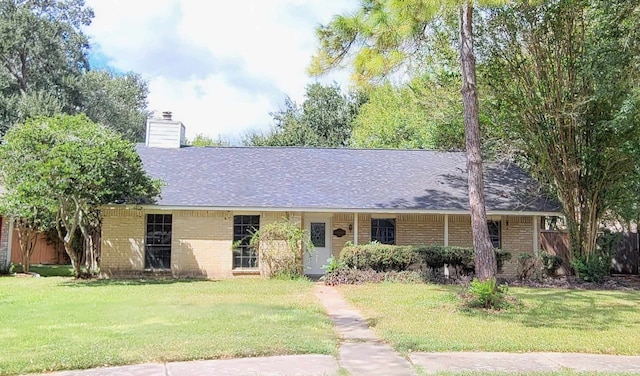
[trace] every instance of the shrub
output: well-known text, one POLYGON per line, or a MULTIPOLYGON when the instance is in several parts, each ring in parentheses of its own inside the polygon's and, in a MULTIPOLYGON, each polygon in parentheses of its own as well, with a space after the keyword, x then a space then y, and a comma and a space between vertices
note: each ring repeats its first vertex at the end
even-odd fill
POLYGON ((494 277, 482 282, 475 278, 474 279, 467 290, 467 294, 465 298, 465 302, 468 307, 473 308, 498 309, 501 308, 505 301, 504 297, 506 287, 498 286, 494 277))
POLYGON ((536 269, 537 265, 537 261, 536 257, 528 253, 522 253, 518 255, 516 273, 517 277, 523 280, 528 279, 532 276, 536 269))
POLYGON ((346 267, 363 270, 368 269, 372 269, 376 271, 389 271, 393 270, 398 271, 406 270, 411 265, 418 261, 415 251, 410 247, 381 244, 376 242, 363 245, 350 245, 342 249, 340 257, 340 261, 344 263, 346 267))
POLYGON ((611 258, 609 254, 605 252, 602 252, 588 256, 583 255, 575 257, 571 264, 579 278, 585 281, 592 282, 601 282, 603 278, 610 274, 611 262, 611 258))
POLYGON ((555 276, 558 270, 563 263, 563 259, 559 256, 550 254, 545 251, 541 251, 540 253, 542 268, 543 273, 547 276, 555 276))
POLYGON ((258 248, 261 263, 265 266, 270 277, 294 279, 303 275, 302 264, 303 266, 303 251, 312 252, 313 248, 308 232, 300 228, 299 224, 293 222, 286 217, 283 221, 278 221, 269 223, 263 226, 251 236, 250 245, 258 248))
POLYGON ((370 269, 364 270, 347 268, 343 268, 327 274, 323 278, 325 284, 333 286, 343 284, 358 284, 382 282, 384 279, 384 273, 380 273, 370 269))
POLYGON ((340 268, 323 276, 324 283, 328 285, 353 284, 375 283, 386 282, 409 283, 419 283, 423 282, 422 276, 417 271, 388 271, 390 272, 375 271, 371 269, 363 270, 347 268, 340 268))
POLYGON ((326 264, 321 267, 325 270, 325 274, 331 273, 340 269, 342 269, 346 267, 346 265, 344 261, 339 261, 339 259, 334 257, 335 256, 331 256, 327 261, 327 264, 326 264))
MULTIPOLYGON (((432 245, 403 246, 389 245, 377 243, 371 243, 363 245, 349 245, 344 248, 340 256, 340 262, 344 263, 345 267, 363 270, 370 269, 377 271, 400 271, 407 270, 413 265, 430 268, 433 274, 446 264, 465 273, 473 273, 475 268, 474 261, 474 252, 472 248, 432 245)), ((511 259, 511 252, 495 249, 498 269, 502 269, 504 262, 511 259)))

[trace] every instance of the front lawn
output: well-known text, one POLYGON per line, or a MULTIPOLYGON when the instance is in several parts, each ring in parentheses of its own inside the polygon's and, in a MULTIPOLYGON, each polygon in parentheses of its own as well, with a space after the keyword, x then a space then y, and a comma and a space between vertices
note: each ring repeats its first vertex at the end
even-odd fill
POLYGON ((330 322, 313 296, 311 283, 303 281, 281 281, 257 279, 244 279, 224 281, 159 281, 142 283, 134 281, 75 281, 66 277, 28 278, 1 277, 0 285, 0 374, 38 372, 146 362, 312 353, 336 354, 337 342, 330 322))
POLYGON ((597 291, 546 289, 512 288, 508 291, 520 300, 522 306, 495 313, 461 309, 457 295, 460 287, 454 286, 412 284, 373 284, 340 287, 345 295, 364 315, 377 333, 401 352, 414 351, 442 351, 569 352, 640 355, 640 291, 597 291))

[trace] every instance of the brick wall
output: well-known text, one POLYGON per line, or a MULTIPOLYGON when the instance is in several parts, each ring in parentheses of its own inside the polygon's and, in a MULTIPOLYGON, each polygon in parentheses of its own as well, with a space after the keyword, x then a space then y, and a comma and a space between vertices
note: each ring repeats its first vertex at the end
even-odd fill
MULTIPOLYGON (((228 211, 203 211, 175 210, 162 213, 173 214, 172 239, 171 272, 174 277, 228 278, 241 273, 232 271, 232 263, 233 214, 242 214, 228 211)), ((128 274, 144 271, 144 246, 146 214, 153 212, 138 210, 108 209, 103 211, 102 270, 108 275, 128 274)), ((444 215, 400 214, 396 216, 396 243, 400 245, 421 244, 444 244, 444 215)), ((532 217, 509 216, 502 218, 502 248, 512 252, 512 261, 505 264, 503 276, 515 276, 518 254, 525 252, 531 253, 533 249, 533 228, 532 217)), ((449 215, 449 245, 471 247, 473 243, 469 215, 449 215)), ((339 228, 345 230, 346 234, 339 238, 331 234, 333 255, 338 256, 347 241, 353 242, 354 222, 354 215, 349 213, 337 213, 332 216, 331 232, 339 228)), ((303 226, 305 221, 301 212, 260 212, 261 226, 288 217, 303 226)), ((371 214, 359 214, 359 243, 364 244, 370 242, 371 214)), ((7 237, 1 237, 0 246, 7 237)))
POLYGON ((430 244, 444 244, 444 215, 401 214, 396 217, 396 244, 401 245, 430 244))
POLYGON ((101 268, 102 272, 108 275, 112 275, 121 274, 120 271, 142 271, 144 268, 144 247, 145 225, 145 216, 143 210, 109 209, 102 211, 103 219, 101 243, 101 268))
MULTIPOLYGON (((161 212, 172 216, 171 275, 178 278, 193 277, 201 277, 215 279, 232 277, 238 274, 248 274, 265 273, 264 269, 253 272, 241 271, 234 272, 232 248, 233 232, 233 214, 245 214, 226 211, 177 210, 161 212)), ((144 275, 144 248, 146 215, 155 212, 138 210, 108 209, 103 212, 102 260, 101 267, 104 274, 111 276, 133 276, 144 275)), ((274 221, 282 220, 288 216, 301 225, 301 213, 263 212, 259 215, 261 226, 274 221)))
POLYGON ((500 276, 509 277, 514 277, 516 274, 518 256, 523 253, 533 254, 533 217, 515 216, 503 217, 501 226, 502 228, 502 249, 511 252, 512 256, 511 261, 507 262, 503 267, 503 272, 500 276))
MULTIPOLYGON (((331 234, 332 242, 332 253, 334 257, 339 257, 340 252, 346 243, 354 241, 354 226, 353 228, 354 215, 349 213, 337 213, 333 215, 332 224, 331 234), (345 235, 339 238, 333 235, 333 231, 338 229, 342 229, 345 231, 345 235), (349 226, 352 226, 350 231, 349 226)), ((360 238, 358 242, 361 242, 360 238)))
POLYGON ((449 241, 449 246, 468 247, 473 247, 473 240, 471 230, 471 223, 469 215, 449 215, 448 221, 449 241))
POLYGON ((232 253, 233 214, 226 211, 197 211, 180 210, 173 211, 171 267, 174 277, 191 277, 224 278, 231 277, 232 253))

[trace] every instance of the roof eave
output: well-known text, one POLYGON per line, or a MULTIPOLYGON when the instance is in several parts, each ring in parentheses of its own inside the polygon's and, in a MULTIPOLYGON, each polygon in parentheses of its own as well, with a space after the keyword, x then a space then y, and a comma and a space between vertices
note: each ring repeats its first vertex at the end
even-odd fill
MULTIPOLYGON (((174 210, 217 211, 267 212, 305 212, 328 213, 373 213, 380 214, 384 213, 395 214, 437 214, 460 215, 470 215, 470 210, 443 210, 403 208, 332 208, 306 207, 235 207, 213 206, 182 206, 160 205, 144 205, 112 204, 100 207, 101 210, 122 209, 149 210, 165 211, 174 210)), ((487 210, 487 215, 537 216, 559 216, 563 215, 560 211, 497 210, 487 210)))

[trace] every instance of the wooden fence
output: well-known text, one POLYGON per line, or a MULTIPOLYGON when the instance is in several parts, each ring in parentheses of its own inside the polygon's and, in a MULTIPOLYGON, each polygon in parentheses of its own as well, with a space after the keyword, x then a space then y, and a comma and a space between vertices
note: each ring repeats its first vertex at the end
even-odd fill
MULTIPOLYGON (((640 259, 639 240, 638 233, 622 233, 622 235, 614 245, 614 251, 611 272, 617 274, 639 274, 639 269, 640 259)), ((562 258, 564 264, 560 273, 566 273, 570 271, 570 263, 569 238, 567 233, 555 231, 541 231, 540 236, 540 248, 551 254, 556 255, 562 258)))

